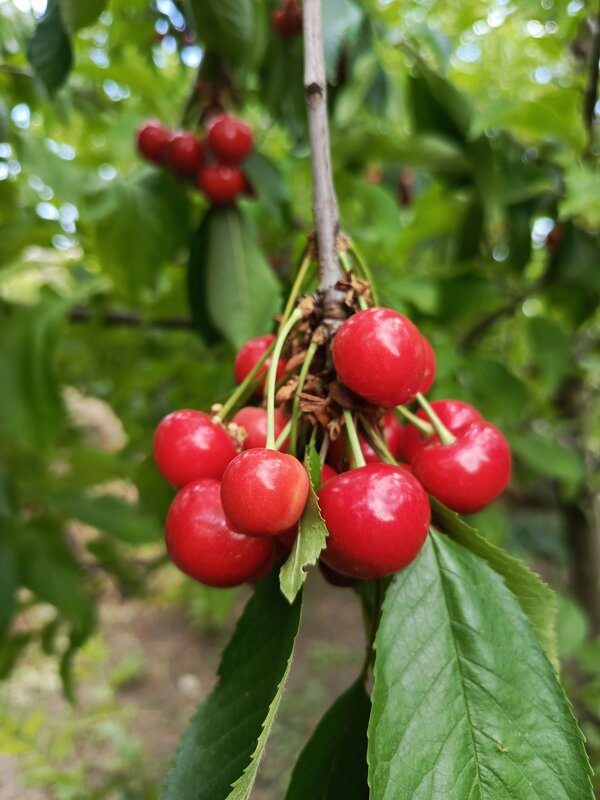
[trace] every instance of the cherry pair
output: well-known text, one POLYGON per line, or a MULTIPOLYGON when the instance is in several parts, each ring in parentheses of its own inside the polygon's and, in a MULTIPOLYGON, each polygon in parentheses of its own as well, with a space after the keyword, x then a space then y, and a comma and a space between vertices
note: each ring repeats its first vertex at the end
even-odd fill
POLYGON ((251 193, 251 187, 238 164, 253 150, 254 142, 251 130, 244 122, 231 116, 223 114, 212 118, 207 127, 207 135, 204 141, 191 133, 183 131, 172 133, 159 122, 152 120, 143 123, 137 133, 137 143, 140 153, 150 161, 167 166, 181 177, 194 177, 198 186, 214 204, 227 204, 243 193, 251 193))

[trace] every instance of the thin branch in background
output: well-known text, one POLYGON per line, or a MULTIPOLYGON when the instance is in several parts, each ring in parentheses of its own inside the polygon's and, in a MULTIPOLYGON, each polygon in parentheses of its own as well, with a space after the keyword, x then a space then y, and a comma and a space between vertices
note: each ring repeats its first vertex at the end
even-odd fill
POLYGON ((80 305, 72 307, 69 318, 72 323, 84 323, 98 321, 106 327, 143 327, 168 330, 192 330, 192 321, 188 318, 168 318, 149 320, 144 319, 139 313, 131 311, 109 310, 97 312, 89 307, 80 305))
POLYGON ((334 286, 342 277, 337 252, 337 239, 339 232, 339 210, 333 182, 327 110, 327 86, 323 42, 321 7, 321 0, 304 0, 303 7, 304 64, 304 88, 307 105, 311 151, 313 187, 313 214, 315 224, 320 272, 320 288, 325 294, 326 305, 339 305, 341 294, 334 286))

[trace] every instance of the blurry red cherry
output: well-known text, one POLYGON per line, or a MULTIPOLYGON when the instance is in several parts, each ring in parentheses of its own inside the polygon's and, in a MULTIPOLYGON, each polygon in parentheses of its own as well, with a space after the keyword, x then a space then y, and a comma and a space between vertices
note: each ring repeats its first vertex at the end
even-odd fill
POLYGON ((263 448, 255 448, 242 452, 231 461, 223 475, 221 486, 221 498, 226 515, 234 527, 244 533, 255 536, 270 536, 282 533, 296 524, 304 509, 308 495, 309 483, 307 474, 301 463, 293 456, 263 448))
POLYGON ((408 565, 418 554, 426 539, 430 521, 430 510, 428 498, 421 484, 403 468, 387 464, 373 463, 338 475, 319 490, 319 503, 329 533, 322 559, 329 567, 343 574, 360 578, 377 578, 392 574, 408 565))
POLYGON ((437 437, 414 455, 412 465, 414 474, 429 493, 451 509, 462 514, 471 514, 483 509, 499 496, 507 485, 511 472, 511 455, 509 445, 500 431, 490 423, 480 419, 454 431, 456 442, 444 446, 437 437))
MULTIPOLYGON (((266 334, 252 339, 242 346, 236 356, 234 364, 234 373, 235 379, 238 384, 242 383, 247 376, 269 348, 275 340, 275 336, 271 334, 266 334)), ((280 359, 277 366, 276 379, 278 380, 284 375, 287 363, 284 359, 280 359)), ((268 357, 258 371, 256 377, 260 377, 265 375, 272 361, 271 357, 268 357)), ((265 390, 264 381, 257 391, 258 396, 262 396, 265 390)))
POLYGON ((192 481, 202 478, 220 479, 227 465, 237 454, 237 446, 224 428, 214 422, 209 415, 195 410, 186 409, 173 412, 164 418, 157 427, 154 438, 154 458, 161 473, 174 487, 180 487, 192 481))
POLYGON ((179 175, 195 175, 203 163, 203 151, 202 142, 193 134, 185 132, 179 132, 174 134, 167 145, 166 156, 166 161, 171 168, 179 175))
POLYGON ((223 164, 210 164, 201 167, 197 174, 197 184, 209 200, 216 205, 226 205, 231 203, 244 191, 244 177, 241 171, 236 167, 223 164))
POLYGON ((167 150, 171 137, 170 132, 159 122, 155 120, 150 120, 145 122, 138 128, 137 135, 137 147, 142 156, 148 160, 159 164, 164 162, 167 150))
POLYGON ((170 558, 182 572, 206 585, 216 587, 230 587, 239 585, 254 578, 260 570, 271 563, 273 544, 271 540, 248 537, 234 530, 226 518, 220 500, 220 484, 217 480, 203 479, 187 484, 176 496, 169 510, 166 523, 166 544, 170 558))
MULTIPOLYGON (((447 429, 453 433, 471 422, 483 419, 480 413, 474 406, 462 401, 449 399, 431 401, 431 406, 447 429)), ((437 436, 434 432, 430 438, 424 437, 415 425, 409 423, 404 429, 401 438, 399 451, 401 455, 406 461, 411 462, 418 451, 424 447, 437 436)), ((428 423, 428 417, 422 409, 415 414, 424 421, 428 423)))
POLYGON ((254 140, 250 127, 241 120, 228 115, 221 115, 212 119, 208 125, 207 138, 208 144, 212 152, 219 161, 236 164, 243 160, 251 151, 254 145, 254 140))
POLYGON ((347 319, 334 337, 332 348, 333 361, 340 380, 351 390, 375 405, 391 407, 410 401, 420 389, 424 374, 424 351, 423 338, 411 321, 392 309, 378 307, 357 312, 347 319))
MULTIPOLYGON (((262 448, 266 447, 267 426, 267 412, 265 408, 251 407, 244 407, 235 414, 232 421, 245 429, 247 436, 243 443, 243 450, 248 450, 254 448, 262 448)), ((284 429, 288 421, 286 415, 279 409, 275 409, 275 438, 277 439, 284 429)), ((282 451, 286 451, 289 444, 289 439, 287 438, 279 449, 282 451)))

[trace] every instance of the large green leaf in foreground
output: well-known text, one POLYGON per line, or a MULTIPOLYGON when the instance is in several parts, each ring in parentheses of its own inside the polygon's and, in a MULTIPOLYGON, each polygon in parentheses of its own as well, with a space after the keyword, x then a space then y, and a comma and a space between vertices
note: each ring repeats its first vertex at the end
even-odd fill
POLYGON ((388 589, 376 643, 376 662, 368 751, 371 800, 593 800, 590 772, 582 737, 554 672, 519 605, 501 577, 480 558, 449 539, 433 532, 417 560, 396 578, 388 589))
POLYGON ((249 797, 259 763, 282 694, 292 655, 300 618, 301 597, 291 607, 280 593, 277 569, 273 571, 257 586, 242 615, 231 640, 223 653, 217 685, 192 719, 185 733, 172 769, 167 778, 163 800, 225 800, 229 797, 244 800, 249 797))

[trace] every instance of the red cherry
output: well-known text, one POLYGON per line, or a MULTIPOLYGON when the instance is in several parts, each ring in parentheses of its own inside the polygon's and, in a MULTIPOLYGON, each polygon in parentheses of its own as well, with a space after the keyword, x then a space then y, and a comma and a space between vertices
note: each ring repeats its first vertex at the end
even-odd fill
POLYGON ((329 533, 322 559, 329 567, 343 574, 360 578, 377 578, 392 574, 405 567, 414 560, 424 543, 429 529, 430 509, 427 495, 418 481, 404 469, 385 463, 373 463, 339 475, 319 490, 319 505, 329 533))
POLYGON ((273 550, 273 543, 269 540, 248 537, 234 530, 226 518, 220 501, 220 485, 217 480, 201 479, 186 485, 176 496, 169 510, 166 523, 166 543, 170 558, 181 571, 204 584, 215 587, 229 587, 239 585, 253 578, 266 564, 270 564, 273 550))
POLYGON ((156 430, 154 438, 154 458, 161 473, 174 487, 180 487, 192 481, 202 478, 220 479, 227 465, 237 454, 236 445, 224 428, 217 424, 205 413, 193 410, 186 409, 172 412, 161 421, 156 430))
POLYGON ((166 156, 166 160, 169 166, 179 175, 186 175, 195 174, 199 169, 203 162, 203 151, 202 142, 193 134, 184 132, 180 132, 173 135, 167 147, 166 156))
POLYGON ((327 464, 323 464, 321 470, 321 486, 322 486, 338 474, 335 469, 327 464))
POLYGON ((221 487, 221 497, 225 513, 235 528, 249 535, 260 536, 276 535, 292 527, 299 519, 306 503, 309 489, 308 476, 301 463, 293 456, 263 448, 256 448, 242 452, 231 461, 224 472, 221 487))
POLYGON ((427 491, 451 509, 462 514, 471 514, 483 509, 499 496, 507 485, 511 472, 511 455, 509 445, 500 431, 490 423, 480 420, 471 423, 453 433, 458 438, 453 444, 443 445, 437 437, 415 455, 412 464, 414 474, 421 482, 427 491))
MULTIPOLYGON (((469 404, 458 400, 444 399, 431 401, 431 406, 445 426, 452 433, 456 433, 459 429, 472 422, 481 420, 482 416, 476 408, 469 404)), ((401 456, 411 463, 417 452, 437 437, 435 433, 429 438, 423 436, 416 426, 409 423, 403 431, 399 448, 401 456)), ((425 412, 421 408, 416 415, 427 422, 428 418, 425 412)))
POLYGON ((282 549, 285 555, 289 553, 293 547, 299 531, 298 522, 290 528, 277 535, 276 538, 282 549))
POLYGON ((427 394, 434 382, 436 374, 436 360, 435 353, 431 344, 427 338, 423 336, 422 338, 424 357, 424 371, 422 381, 419 390, 421 394, 427 394))
MULTIPOLYGON (((245 429, 247 436, 243 443, 243 450, 248 450, 254 448, 263 448, 266 446, 267 426, 267 409, 255 407, 244 407, 235 414, 232 421, 245 429)), ((278 438, 287 424, 288 419, 284 413, 279 409, 275 409, 275 437, 278 438)), ((279 449, 283 451, 286 450, 289 444, 289 439, 286 439, 279 449)))
POLYGON ((390 407, 410 401, 420 389, 424 372, 424 349, 422 336, 410 320, 389 308, 371 308, 354 314, 344 322, 334 338, 332 348, 333 361, 339 377, 348 388, 375 405, 390 407))
POLYGON ((226 115, 221 115, 212 119, 208 127, 207 138, 209 147, 217 159, 225 162, 237 164, 249 154, 254 145, 253 135, 250 127, 240 120, 234 117, 226 115))
MULTIPOLYGON (((383 418, 383 426, 385 439, 388 449, 392 456, 396 457, 403 434, 403 428, 394 414, 391 410, 386 412, 383 418)), ((332 465, 339 471, 343 471, 347 461, 345 452, 344 441, 344 437, 340 436, 335 441, 331 442, 328 454, 328 458, 332 465)), ((360 448, 366 463, 380 462, 381 460, 375 451, 369 444, 363 436, 359 435, 360 448)))
POLYGON ((218 205, 224 205, 232 203, 234 199, 244 191, 244 177, 241 171, 236 167, 220 164, 211 164, 201 167, 197 174, 197 184, 209 200, 218 205))
MULTIPOLYGON (((266 334, 248 341, 237 353, 234 364, 234 373, 235 379, 238 384, 242 383, 247 376, 269 348, 275 340, 275 336, 271 334, 266 334)), ((278 380, 284 375, 287 363, 284 359, 280 359, 277 366, 276 379, 278 380)), ((265 375, 272 361, 271 357, 268 357, 258 371, 256 377, 265 375)), ((264 381, 257 392, 260 397, 264 394, 264 381)))
POLYGON ((137 134, 137 146, 139 151, 142 155, 146 159, 156 163, 164 163, 167 148, 171 138, 171 134, 160 122, 153 120, 145 121, 138 129, 137 134))
POLYGON ((357 581, 355 579, 336 571, 330 567, 319 558, 318 565, 320 571, 327 583, 336 587, 347 587, 355 585, 357 581))

